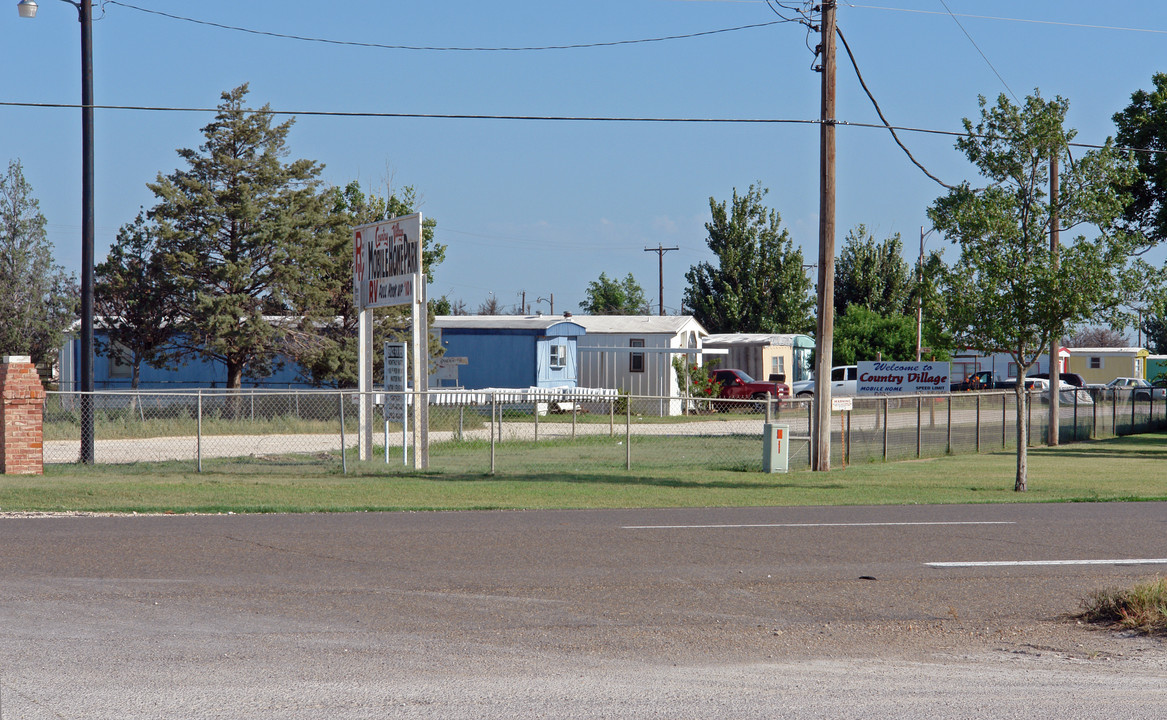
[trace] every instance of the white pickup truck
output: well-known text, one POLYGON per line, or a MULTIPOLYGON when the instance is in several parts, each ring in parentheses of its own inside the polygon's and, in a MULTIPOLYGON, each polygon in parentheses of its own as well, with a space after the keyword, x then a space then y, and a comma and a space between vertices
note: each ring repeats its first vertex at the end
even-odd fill
MULTIPOLYGON (((857 365, 833 367, 831 373, 831 397, 852 396, 857 395, 857 386, 858 370, 857 365)), ((810 379, 796 382, 791 386, 791 394, 796 397, 810 397, 814 396, 815 382, 813 375, 810 379)))

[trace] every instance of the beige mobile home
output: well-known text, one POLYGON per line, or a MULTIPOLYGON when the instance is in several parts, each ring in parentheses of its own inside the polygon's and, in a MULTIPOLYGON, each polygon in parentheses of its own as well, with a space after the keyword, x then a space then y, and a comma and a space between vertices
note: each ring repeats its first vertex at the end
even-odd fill
POLYGON ((1081 374, 1087 384, 1104 384, 1118 377, 1144 378, 1146 373, 1146 363, 1150 352, 1144 348, 1130 347, 1103 347, 1099 348, 1070 348, 1071 354, 1069 371, 1081 374))

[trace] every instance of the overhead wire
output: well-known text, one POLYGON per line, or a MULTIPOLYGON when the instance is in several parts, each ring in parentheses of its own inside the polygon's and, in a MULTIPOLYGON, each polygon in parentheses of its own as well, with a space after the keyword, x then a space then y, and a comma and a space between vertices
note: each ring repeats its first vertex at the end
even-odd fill
POLYGON ((1002 75, 996 68, 960 21, 948 6, 946 0, 938 0, 948 12, 949 15, 961 30, 986 63, 1001 82, 1009 93, 1020 106, 1021 102, 1002 75))
POLYGON ((1155 34, 1167 34, 1167 30, 1124 26, 1117 26, 1035 19, 958 13, 927 10, 855 4, 844 2, 848 7, 856 9, 869 9, 931 15, 946 15, 965 18, 1058 26, 1076 28, 1148 33, 1155 34))
MULTIPOLYGON (((458 114, 358 111, 281 110, 268 108, 242 109, 242 112, 269 114, 275 116, 339 117, 360 118, 480 120, 557 122, 652 123, 703 124, 793 124, 816 125, 823 123, 822 119, 760 118, 666 117, 632 116, 563 116, 541 115, 458 114)), ((217 107, 198 107, 123 105, 83 105, 75 103, 56 103, 0 101, 0 107, 20 107, 46 109, 77 109, 88 107, 98 110, 189 113, 218 113, 222 109, 217 107)), ((957 137, 969 137, 968 132, 841 120, 832 121, 837 126, 890 130, 957 137)), ((1115 147, 1119 151, 1152 154, 1167 153, 1167 151, 1147 148, 1115 147)), ((1106 145, 1075 142, 1069 146, 1101 150, 1106 145)))
POLYGON ((141 7, 116 0, 105 0, 110 4, 179 21, 227 30, 275 38, 346 46, 411 51, 452 52, 515 52, 565 50, 608 47, 680 40, 766 27, 795 21, 791 20, 780 20, 683 34, 637 39, 560 45, 495 47, 479 46, 422 46, 387 44, 313 37, 259 30, 198 19, 141 7))
POLYGON ((925 175, 946 189, 951 190, 955 187, 941 180, 916 159, 912 153, 900 139, 896 131, 884 115, 877 101, 865 82, 854 55, 841 29, 836 25, 836 33, 841 41, 853 67, 859 82, 862 88, 874 107, 878 115, 891 134, 896 143, 904 152, 912 163, 918 167, 925 175))

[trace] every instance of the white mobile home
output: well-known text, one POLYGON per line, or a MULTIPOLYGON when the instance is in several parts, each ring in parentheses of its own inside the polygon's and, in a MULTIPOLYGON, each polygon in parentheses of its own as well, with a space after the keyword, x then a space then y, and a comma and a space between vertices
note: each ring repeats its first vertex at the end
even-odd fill
POLYGON ((682 413, 681 386, 673 367, 673 358, 686 356, 690 362, 700 362, 703 338, 709 334, 692 316, 618 316, 580 315, 571 317, 571 321, 583 326, 587 332, 577 339, 579 357, 578 386, 620 390, 632 396, 649 396, 673 400, 635 400, 632 405, 633 412, 657 415, 674 415, 682 413))

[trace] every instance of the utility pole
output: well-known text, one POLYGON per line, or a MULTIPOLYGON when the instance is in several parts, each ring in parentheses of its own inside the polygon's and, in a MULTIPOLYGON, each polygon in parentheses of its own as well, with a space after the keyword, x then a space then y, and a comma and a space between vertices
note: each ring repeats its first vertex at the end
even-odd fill
POLYGON ((816 341, 816 366, 813 404, 815 420, 812 439, 812 470, 819 471, 830 471, 831 427, 831 372, 833 357, 835 246, 835 96, 836 46, 835 42, 836 0, 822 0, 821 37, 819 49, 822 59, 820 145, 820 208, 818 306, 818 335, 816 341))
POLYGON ((916 361, 918 364, 921 360, 922 352, 922 277, 924 257, 924 241, 925 235, 923 225, 920 228, 920 244, 918 266, 917 309, 917 330, 916 361))
MULTIPOLYGON (((1059 445, 1060 406, 1060 342, 1061 328, 1051 336, 1048 374, 1050 383, 1049 398, 1048 445, 1053 446, 1059 445)), ((1060 221, 1058 209, 1059 195, 1058 152, 1056 147, 1050 158, 1050 248, 1053 265, 1056 271, 1059 265, 1059 225, 1060 221)))
POLYGON ((658 296, 659 312, 661 316, 665 315, 663 300, 663 257, 666 252, 680 249, 677 247, 662 247, 658 242, 658 248, 645 248, 644 252, 656 252, 658 255, 658 264, 659 292, 658 296))

